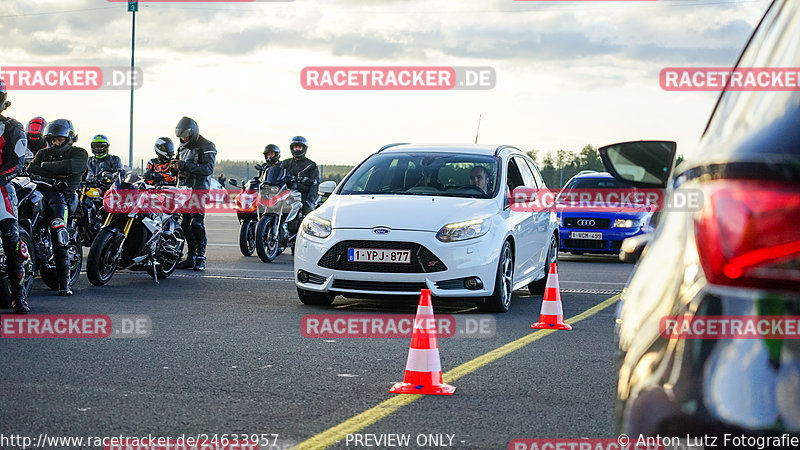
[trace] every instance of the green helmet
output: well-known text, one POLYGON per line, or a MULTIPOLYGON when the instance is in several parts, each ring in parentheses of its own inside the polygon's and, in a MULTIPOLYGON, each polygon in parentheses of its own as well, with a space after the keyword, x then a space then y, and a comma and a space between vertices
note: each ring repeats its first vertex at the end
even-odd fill
POLYGON ((99 158, 103 158, 108 154, 108 150, 110 145, 108 139, 105 135, 99 134, 94 136, 91 142, 91 149, 93 154, 99 158))

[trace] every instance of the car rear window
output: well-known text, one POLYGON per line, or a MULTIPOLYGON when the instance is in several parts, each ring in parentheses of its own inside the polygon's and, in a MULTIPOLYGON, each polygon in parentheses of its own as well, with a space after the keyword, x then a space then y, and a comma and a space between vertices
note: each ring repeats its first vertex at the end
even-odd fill
POLYGON ((608 189, 633 188, 632 184, 613 178, 582 178, 578 179, 573 179, 564 189, 608 189))
POLYGON ((375 153, 363 163, 345 180, 339 194, 348 195, 358 195, 362 194, 373 195, 389 194, 400 195, 419 195, 488 198, 492 197, 497 188, 498 158, 490 156, 456 153, 393 153, 375 153), (471 173, 474 181, 476 174, 480 174, 488 181, 484 189, 471 183, 471 173))

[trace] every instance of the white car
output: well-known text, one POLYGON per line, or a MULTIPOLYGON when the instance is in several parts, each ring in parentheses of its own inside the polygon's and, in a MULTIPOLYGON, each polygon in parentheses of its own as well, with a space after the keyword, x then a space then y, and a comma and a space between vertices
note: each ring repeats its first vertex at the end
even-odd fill
POLYGON ((516 148, 509 146, 391 144, 371 155, 347 175, 324 204, 304 219, 295 245, 294 268, 298 295, 304 304, 325 305, 332 303, 336 295, 363 297, 398 295, 419 295, 421 289, 430 289, 438 299, 474 299, 482 312, 505 312, 509 308, 513 290, 527 286, 532 293, 543 293, 550 262, 556 262, 558 245, 557 217, 554 211, 531 211, 511 207, 509 194, 517 187, 544 189, 544 183, 533 160, 516 148))

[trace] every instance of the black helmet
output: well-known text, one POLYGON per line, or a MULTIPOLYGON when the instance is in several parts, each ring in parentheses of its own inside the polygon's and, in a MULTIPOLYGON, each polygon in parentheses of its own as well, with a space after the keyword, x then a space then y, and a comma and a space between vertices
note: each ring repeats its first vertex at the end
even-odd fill
POLYGON ((156 140, 154 145, 155 151, 159 159, 163 161, 173 159, 174 155, 174 145, 170 138, 166 137, 161 137, 156 140))
POLYGON ((308 147, 307 141, 304 137, 300 136, 296 136, 291 139, 290 148, 291 152, 294 157, 302 157, 306 154, 308 147), (296 151, 294 148, 295 145, 300 145, 303 147, 302 150, 296 151))
POLYGON ((181 139, 181 142, 190 146, 195 143, 199 135, 199 128, 196 122, 191 118, 184 116, 179 122, 176 127, 175 133, 178 138, 185 138, 186 140, 181 139))
POLYGON ((48 146, 56 150, 65 150, 77 141, 77 136, 71 121, 64 119, 57 119, 49 124, 46 131, 45 136, 48 146), (51 137, 65 137, 66 139, 65 143, 60 146, 54 146, 51 142, 51 137))
POLYGON ((278 164, 280 161, 280 149, 277 145, 273 144, 268 144, 265 148, 263 152, 266 161, 272 165, 278 164), (272 159, 268 155, 269 152, 274 152, 272 159))
POLYGON ((4 110, 5 103, 7 96, 6 84, 5 83, 1 78, 0 81, 0 110, 1 112, 3 108, 4 110))

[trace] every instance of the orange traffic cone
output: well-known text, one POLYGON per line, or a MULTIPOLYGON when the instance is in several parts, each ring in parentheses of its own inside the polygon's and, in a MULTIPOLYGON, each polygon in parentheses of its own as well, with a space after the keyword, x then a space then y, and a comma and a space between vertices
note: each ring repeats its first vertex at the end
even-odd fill
POLYGON ((540 315, 540 321, 531 325, 531 328, 538 329, 547 329, 572 330, 571 326, 563 322, 563 313, 556 267, 556 263, 551 263, 542 304, 540 315))
POLYGON ((412 338, 409 350, 404 381, 393 384, 390 393, 403 394, 452 395, 455 390, 453 386, 443 383, 436 333, 436 328, 431 300, 431 290, 423 289, 421 293, 413 330, 412 338))

